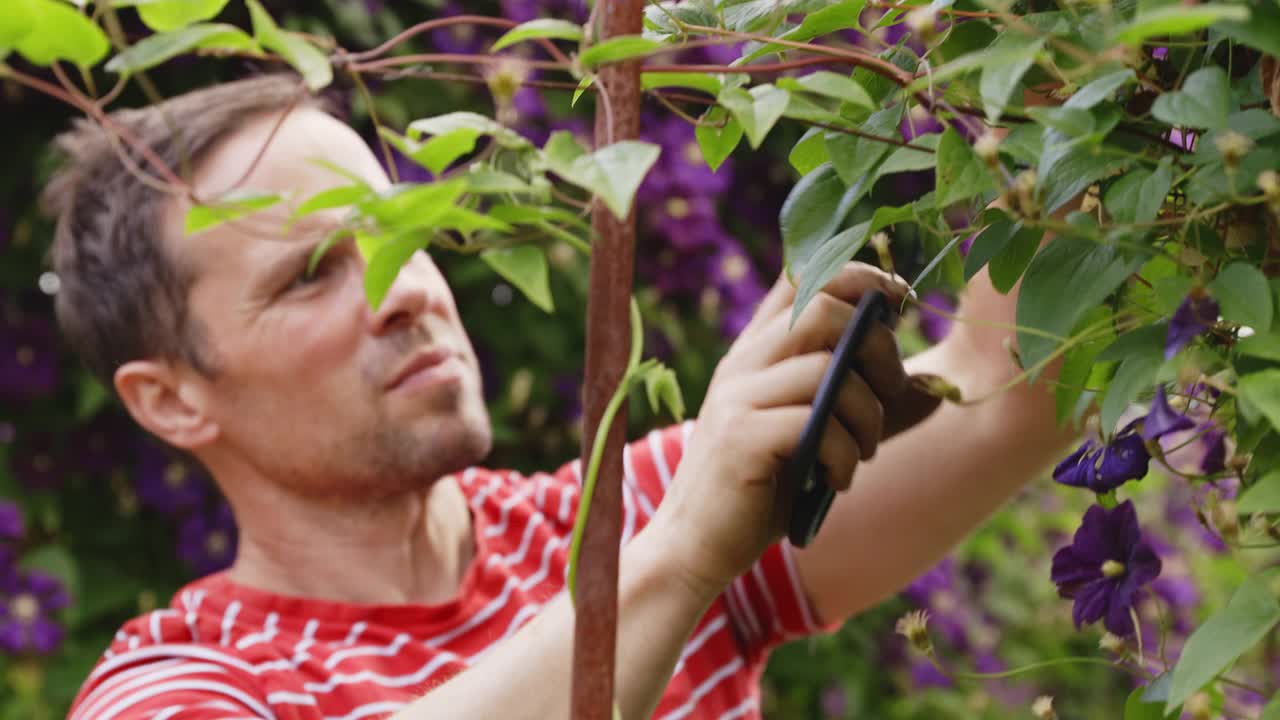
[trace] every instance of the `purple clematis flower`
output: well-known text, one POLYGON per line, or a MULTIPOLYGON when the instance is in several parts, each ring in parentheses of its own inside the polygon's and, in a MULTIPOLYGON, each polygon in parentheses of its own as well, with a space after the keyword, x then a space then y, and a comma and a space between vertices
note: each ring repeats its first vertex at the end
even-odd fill
POLYGON ((50 575, 37 571, 30 571, 7 579, 0 589, 0 649, 11 654, 28 653, 49 654, 55 651, 62 641, 64 634, 63 628, 48 616, 68 606, 69 599, 60 582, 50 575))
POLYGON ((25 533, 25 525, 24 518, 21 508, 15 503, 8 501, 0 501, 0 541, 21 539, 25 533))
POLYGON ((190 460, 178 457, 152 443, 147 443, 141 451, 136 473, 135 487, 139 498, 143 503, 163 513, 173 515, 202 503, 210 494, 212 485, 202 467, 190 460))
POLYGON ((1142 439, 1147 440, 1154 440, 1171 433, 1188 429, 1194 427, 1194 422, 1183 413, 1177 412, 1169 405, 1165 386, 1161 385, 1158 389, 1151 404, 1151 408, 1143 422, 1142 439))
MULTIPOLYGON (((478 26, 468 22, 440 27, 431 31, 431 39, 435 50, 442 53, 465 54, 474 54, 484 50, 489 40, 480 31, 478 26)), ((465 14, 464 6, 455 2, 446 2, 437 17, 444 18, 465 14)))
POLYGON ((1165 348, 1165 359, 1171 358, 1186 346, 1189 342, 1202 333, 1216 322, 1219 314, 1219 304, 1202 289, 1193 289, 1175 311, 1170 323, 1165 348))
POLYGON ((1210 475, 1220 472, 1225 469, 1225 464, 1227 452, 1226 441, 1227 435, 1225 430, 1215 423, 1207 423, 1201 426, 1203 433, 1199 440, 1205 450, 1200 463, 1200 470, 1202 474, 1210 475))
POLYGON ((34 316, 25 316, 13 308, 0 308, 0 398, 25 399, 48 394, 56 387, 59 373, 55 333, 51 323, 45 318, 34 316))
POLYGON ((1150 455, 1136 427, 1139 420, 1135 420, 1115 435, 1110 442, 1102 445, 1091 439, 1086 440, 1077 450, 1057 465, 1053 473, 1054 480, 1064 485, 1089 489, 1097 493, 1110 492, 1127 481, 1140 479, 1148 473, 1150 455))
POLYGON ((1160 576, 1162 566, 1160 558, 1143 538, 1132 502, 1126 501, 1110 511, 1097 504, 1088 509, 1071 545, 1058 550, 1052 561, 1051 578, 1058 586, 1060 597, 1074 599, 1073 619, 1077 628, 1102 619, 1107 631, 1122 637, 1133 634, 1134 626, 1130 612, 1142 587, 1160 576))
POLYGON ((237 541, 237 528, 229 506, 221 501, 214 510, 196 512, 189 516, 179 529, 178 548, 179 557, 201 576, 221 570, 229 566, 235 557, 237 541))
POLYGON ((928 291, 921 296, 921 304, 928 307, 921 307, 919 325, 922 334, 929 343, 936 344, 946 337, 952 327, 952 320, 948 317, 929 311, 929 306, 950 314, 954 313, 956 309, 955 301, 946 293, 939 291, 928 291))
POLYGON ((22 437, 16 444, 10 461, 14 475, 30 490, 47 490, 57 488, 62 484, 65 474, 64 464, 56 447, 53 435, 49 433, 34 433, 22 437))

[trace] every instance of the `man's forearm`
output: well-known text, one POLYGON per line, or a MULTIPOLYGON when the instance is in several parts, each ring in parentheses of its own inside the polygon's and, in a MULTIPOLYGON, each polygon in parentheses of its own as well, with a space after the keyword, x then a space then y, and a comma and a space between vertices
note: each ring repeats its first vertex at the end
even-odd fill
MULTIPOLYGON (((552 601, 533 621, 475 665, 395 715, 395 720, 435 720, 439 718, 492 718, 540 720, 569 717, 574 611, 566 593, 552 601)), ((666 569, 659 531, 650 526, 625 547, 621 560, 619 588, 618 667, 616 674, 617 702, 625 719, 650 717, 669 681, 685 641, 714 598, 714 590, 684 582, 666 569)))
POLYGON ((958 323, 943 343, 907 361, 908 372, 940 375, 957 385, 966 399, 992 396, 984 402, 969 406, 946 405, 914 429, 884 444, 873 459, 860 465, 851 490, 839 497, 821 534, 798 557, 802 579, 817 609, 826 621, 838 621, 889 597, 935 563, 1033 477, 1037 476, 1068 447, 1074 432, 1056 426, 1050 370, 1037 384, 1022 383, 998 394, 992 393, 1020 373, 1003 346, 1015 321, 1013 298, 995 293, 982 271, 967 290, 961 311, 965 317, 981 319, 979 324, 958 323))

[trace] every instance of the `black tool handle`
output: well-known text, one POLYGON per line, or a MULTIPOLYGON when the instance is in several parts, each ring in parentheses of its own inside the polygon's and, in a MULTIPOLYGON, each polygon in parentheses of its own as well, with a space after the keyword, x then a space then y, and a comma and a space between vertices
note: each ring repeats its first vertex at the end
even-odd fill
POLYGON ((858 304, 852 319, 845 329, 833 352, 832 361, 824 375, 813 403, 813 411, 803 430, 799 445, 782 470, 780 490, 792 493, 792 503, 788 526, 788 538, 794 546, 803 547, 809 544, 818 532, 836 494, 827 480, 827 471, 817 458, 820 440, 842 384, 850 371, 862 372, 856 354, 873 322, 879 321, 888 325, 890 310, 886 296, 880 291, 873 289, 864 294, 858 304))

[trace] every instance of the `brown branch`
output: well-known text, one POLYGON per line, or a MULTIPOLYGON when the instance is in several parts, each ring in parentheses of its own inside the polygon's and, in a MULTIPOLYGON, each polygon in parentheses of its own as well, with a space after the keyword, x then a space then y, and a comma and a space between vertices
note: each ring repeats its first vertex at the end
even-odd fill
POLYGON ((348 69, 354 72, 364 72, 413 64, 440 63, 487 65, 506 63, 518 63, 530 68, 553 70, 568 70, 571 64, 554 61, 546 61, 498 55, 476 55, 457 53, 427 53, 398 56, 365 62, 348 63, 348 69))
MULTIPOLYGON (((357 53, 343 54, 344 60, 357 63, 379 57, 407 40, 425 32, 442 27, 459 24, 485 25, 510 29, 520 24, 507 19, 477 15, 458 15, 421 22, 408 28, 375 48, 357 53)), ((570 65, 570 59, 547 38, 537 38, 538 44, 543 47, 555 61, 570 65)))

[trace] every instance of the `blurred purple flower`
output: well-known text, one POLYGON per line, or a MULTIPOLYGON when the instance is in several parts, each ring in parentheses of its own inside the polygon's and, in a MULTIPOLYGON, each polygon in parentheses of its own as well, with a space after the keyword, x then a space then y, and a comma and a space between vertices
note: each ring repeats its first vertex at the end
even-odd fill
POLYGON ((913 602, 923 608, 928 608, 931 598, 937 592, 954 589, 954 560, 948 556, 911 582, 904 591, 904 595, 913 602))
POLYGON ((1165 348, 1165 359, 1171 358, 1191 341, 1215 323, 1219 313, 1219 304, 1202 289, 1194 289, 1183 301, 1175 311, 1170 323, 1165 348))
POLYGON ((129 423, 116 412, 101 412, 89 422, 81 425, 69 434, 67 443, 69 460, 76 470, 93 475, 105 474, 119 467, 131 464, 135 447, 135 431, 129 423))
POLYGON ((912 686, 918 690, 933 688, 945 689, 953 686, 953 681, 939 670, 928 658, 914 657, 910 666, 912 686))
POLYGON ((1225 430, 1215 423, 1210 422, 1199 426, 1203 434, 1200 438, 1200 442, 1204 449, 1204 454, 1200 463, 1200 472, 1207 475, 1211 475, 1220 472, 1225 469, 1227 450, 1226 444, 1227 434, 1225 430))
POLYGON ((0 541, 21 539, 25 533, 25 525, 23 513, 20 507, 14 502, 0 500, 0 541))
POLYGON ((1100 446, 1094 439, 1088 439, 1074 452, 1060 463, 1053 472, 1054 480, 1064 485, 1089 489, 1097 493, 1110 492, 1129 480, 1140 479, 1146 475, 1149 467, 1150 455, 1141 436, 1136 432, 1136 419, 1115 435, 1109 443, 1100 446))
POLYGON ((1169 405, 1167 396, 1166 387, 1162 384, 1158 389, 1153 399, 1150 410, 1143 421, 1142 438, 1146 440, 1154 440, 1171 433, 1188 429, 1194 426, 1194 422, 1183 413, 1176 411, 1169 405))
POLYGON ((64 478, 65 472, 52 434, 43 432, 29 434, 19 440, 15 445, 11 459, 12 472, 29 490, 48 490, 60 486, 64 478))
POLYGON ((939 291, 928 291, 921 296, 921 308, 919 314, 919 324, 921 332, 927 341, 933 344, 940 342, 949 332, 952 325, 952 319, 930 311, 926 308, 932 307, 950 314, 954 313, 956 309, 955 301, 946 293, 939 291))
POLYGON ((643 139, 658 145, 662 149, 657 162, 645 178, 637 195, 639 202, 654 202, 673 197, 687 197, 695 195, 718 195, 726 190, 732 178, 732 159, 727 159, 717 171, 712 171, 703 158, 696 140, 694 127, 678 117, 662 117, 647 115, 642 118, 643 139))
POLYGON ((1110 511, 1097 504, 1088 509, 1071 545, 1061 549, 1053 556, 1051 578, 1058 586, 1060 597, 1074 599, 1073 619, 1077 629, 1102 619, 1107 631, 1122 637, 1132 634, 1134 627, 1130 612, 1142 586, 1159 577, 1162 567, 1160 558, 1143 538, 1132 502, 1127 500, 1110 511))
POLYGON ((1185 150, 1190 151, 1194 148, 1197 138, 1197 134, 1193 131, 1187 131, 1177 128, 1172 128, 1169 133, 1169 142, 1185 150))
POLYGON ((554 394, 560 401, 561 405, 564 409, 562 416, 566 422, 575 422, 581 417, 583 408, 582 403, 582 380, 580 375, 572 374, 562 374, 552 379, 552 389, 554 394))
POLYGON ((824 718, 833 719, 845 718, 848 709, 848 701, 847 692, 844 687, 838 684, 831 684, 823 690, 821 696, 821 702, 824 718))
POLYGON ((178 555, 198 575, 202 576, 224 569, 230 565, 235 558, 237 539, 237 528, 229 506, 221 501, 214 510, 196 512, 189 515, 179 529, 178 546, 178 555))
POLYGON ((712 279, 721 295, 721 332, 727 337, 736 337, 747 325, 766 292, 750 260, 738 245, 734 243, 720 246, 719 251, 713 258, 712 279))
MULTIPOLYGON (((470 23, 460 23, 436 28, 430 32, 434 50, 443 53, 466 54, 474 54, 483 50, 487 44, 485 36, 480 33, 478 26, 470 23)), ((458 2, 446 2, 436 14, 437 19, 466 14, 466 8, 458 2)))
POLYGON ((945 125, 933 115, 922 105, 914 105, 900 123, 899 130, 903 139, 909 142, 923 135, 939 133, 945 131, 945 125))
POLYGON ((63 628, 48 617, 53 613, 63 609, 69 604, 69 598, 59 581, 50 575, 37 571, 29 571, 6 579, 0 590, 0 649, 10 654, 29 653, 50 654, 60 645, 64 634, 63 628))
POLYGON ((586 0, 502 0, 501 4, 503 15, 507 18, 521 23, 541 17, 549 17, 563 19, 578 23, 582 23, 586 21, 589 12, 586 0))
POLYGON ((135 486, 138 497, 146 505, 160 512, 171 515, 196 506, 204 501, 211 494, 211 484, 205 471, 192 460, 181 458, 152 442, 147 442, 140 451, 136 472, 135 486))
POLYGON ((1167 58, 1168 52, 1168 47, 1157 47, 1152 50, 1151 56, 1155 59, 1163 61, 1167 58))
POLYGON ((50 393, 56 386, 58 378, 58 357, 55 334, 52 324, 46 317, 26 314, 12 306, 0 308, 0 398, 17 399, 26 399, 50 393))

